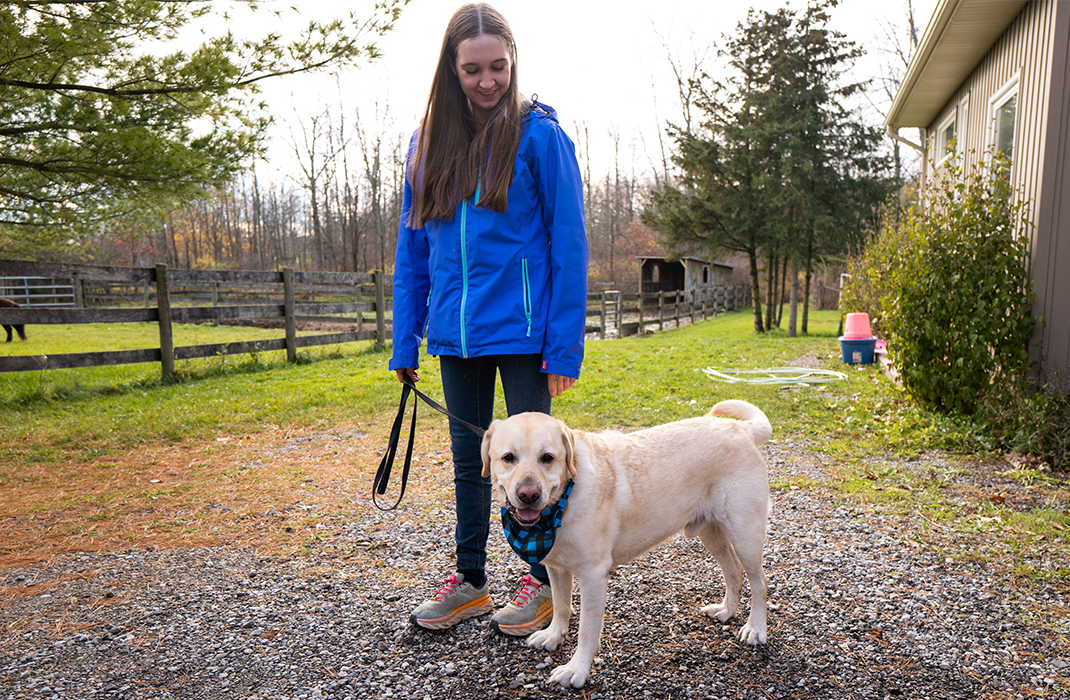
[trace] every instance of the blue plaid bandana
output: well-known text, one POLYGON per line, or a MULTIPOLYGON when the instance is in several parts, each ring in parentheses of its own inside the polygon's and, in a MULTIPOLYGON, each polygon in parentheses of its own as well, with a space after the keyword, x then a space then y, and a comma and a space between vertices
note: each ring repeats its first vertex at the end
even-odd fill
POLYGON ((556 530, 560 526, 567 501, 573 486, 573 480, 570 478, 560 499, 543 510, 538 521, 530 525, 520 525, 503 505, 501 509, 502 522, 506 539, 513 550, 524 560, 530 564, 538 563, 548 555, 555 541, 556 530))

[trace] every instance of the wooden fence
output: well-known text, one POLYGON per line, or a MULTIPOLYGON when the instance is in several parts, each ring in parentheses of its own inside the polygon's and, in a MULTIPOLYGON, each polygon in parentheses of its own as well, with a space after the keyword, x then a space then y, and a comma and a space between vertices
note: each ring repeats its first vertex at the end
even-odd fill
POLYGON ((280 272, 187 270, 169 270, 164 264, 151 268, 136 268, 54 264, 0 260, 0 274, 10 277, 41 277, 72 280, 76 301, 73 308, 28 308, 0 309, 0 322, 7 324, 70 324, 150 322, 159 325, 159 348, 50 355, 0 356, 0 372, 102 366, 146 362, 160 362, 164 380, 173 378, 175 360, 250 353, 286 349, 288 362, 296 361, 298 348, 370 340, 383 347, 387 338, 385 287, 389 282, 383 274, 296 272, 288 268, 280 272), (276 339, 174 347, 172 323, 248 320, 249 319, 283 319, 285 338, 276 339), (140 309, 136 299, 119 299, 130 304, 122 308, 93 308, 84 291, 89 285, 122 285, 143 290, 140 309), (296 324, 298 319, 355 322, 359 330, 297 337, 296 324), (220 288, 231 292, 244 288, 257 296, 253 303, 220 305, 220 288), (192 304, 208 300, 212 305, 179 305, 183 296, 189 301, 190 290, 194 290, 192 304), (374 319, 374 329, 363 330, 365 314, 374 319), (363 301, 365 288, 373 289, 374 300, 363 301), (336 314, 357 314, 356 318, 338 318, 336 314), (195 290, 207 290, 207 297, 196 299, 203 294, 195 290), (309 300, 299 304, 299 295, 309 300), (347 296, 356 300, 337 301, 347 296))
MULTIPOLYGON (((159 362, 165 380, 174 377, 174 361, 286 349, 289 362, 295 362, 298 348, 370 340, 382 348, 389 337, 387 289, 391 281, 382 273, 321 273, 286 270, 279 272, 187 270, 171 270, 162 264, 152 268, 87 266, 0 260, 0 277, 70 280, 72 308, 33 305, 16 309, 0 308, 0 322, 8 324, 70 324, 149 322, 159 324, 159 348, 49 355, 0 356, 0 372, 10 372, 159 362), (174 347, 172 323, 283 319, 285 338, 174 347), (355 322, 358 330, 296 337, 297 320, 355 322), (353 317, 339 318, 336 314, 357 314, 353 317)), ((586 334, 590 337, 610 339, 672 328, 750 305, 750 290, 746 285, 710 286, 689 290, 641 293, 612 290, 588 293, 586 334)))
POLYGON ((692 323, 722 313, 750 306, 750 288, 745 285, 710 285, 694 289, 660 292, 630 293, 615 291, 605 291, 588 294, 588 321, 586 332, 602 339, 621 337, 678 327, 685 321, 692 323), (595 324, 590 323, 592 317, 596 320, 595 324))

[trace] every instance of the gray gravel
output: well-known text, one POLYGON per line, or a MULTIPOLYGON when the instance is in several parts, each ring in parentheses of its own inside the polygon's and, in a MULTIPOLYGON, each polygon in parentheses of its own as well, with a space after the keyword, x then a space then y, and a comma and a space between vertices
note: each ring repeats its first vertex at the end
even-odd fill
MULTIPOLYGON (((1070 602, 1052 587, 1002 581, 982 566, 952 562, 919 545, 909 522, 833 503, 813 490, 776 489, 765 560, 771 586, 769 645, 746 649, 735 639, 748 607, 726 626, 708 619, 696 610, 722 594, 715 566, 696 540, 677 539, 617 571, 610 584, 610 599, 600 657, 585 690, 567 690, 545 685, 549 667, 563 662, 573 650, 575 629, 563 649, 550 656, 490 631, 485 617, 437 634, 412 629, 407 614, 450 570, 452 513, 408 500, 398 513, 381 514, 359 499, 360 519, 340 526, 329 545, 307 556, 282 561, 235 548, 72 554, 50 563, 0 572, 0 698, 270 698, 274 700, 336 698, 834 698, 1070 698, 1066 632, 1053 632, 1041 611, 1061 610, 1063 631, 1070 602), (354 566, 346 552, 379 553, 377 567, 354 566)), ((505 603, 523 570, 504 544, 495 517, 489 568, 496 602, 505 603)), ((772 477, 824 476, 814 459, 802 460, 793 446, 769 447, 772 477)))

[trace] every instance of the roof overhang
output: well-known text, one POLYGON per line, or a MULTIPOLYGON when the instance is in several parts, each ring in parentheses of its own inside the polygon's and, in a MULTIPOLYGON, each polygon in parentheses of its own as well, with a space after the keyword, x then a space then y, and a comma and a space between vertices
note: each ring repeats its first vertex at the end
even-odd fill
POLYGON ((891 134, 903 127, 929 127, 956 91, 970 75, 1029 0, 940 0, 909 65, 885 121, 885 126, 891 134))

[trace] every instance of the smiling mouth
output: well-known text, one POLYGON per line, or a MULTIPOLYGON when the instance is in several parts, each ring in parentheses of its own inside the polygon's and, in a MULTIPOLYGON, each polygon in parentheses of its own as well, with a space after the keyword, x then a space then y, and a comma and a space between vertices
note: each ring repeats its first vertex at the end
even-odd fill
POLYGON ((541 517, 541 510, 537 510, 528 508, 518 508, 512 504, 513 503, 506 497, 506 509, 520 525, 532 525, 539 521, 541 517))

